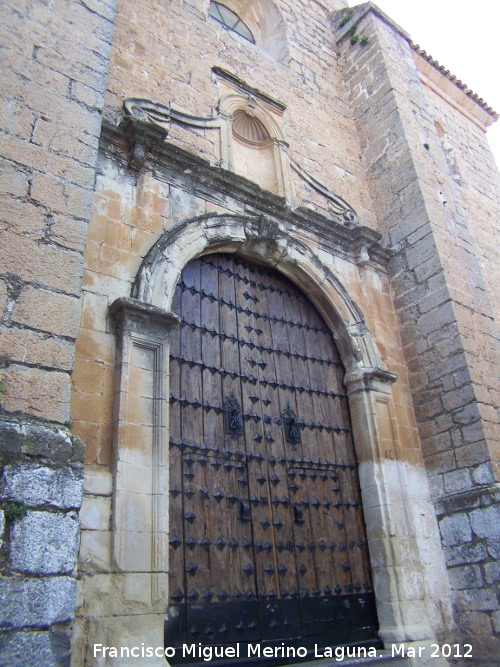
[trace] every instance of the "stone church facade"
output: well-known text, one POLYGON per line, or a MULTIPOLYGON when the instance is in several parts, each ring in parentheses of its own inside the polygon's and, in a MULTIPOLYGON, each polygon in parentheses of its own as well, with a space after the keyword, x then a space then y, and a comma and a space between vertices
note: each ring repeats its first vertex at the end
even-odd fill
POLYGON ((496 665, 500 651, 500 507, 499 252, 500 202, 499 175, 484 134, 498 114, 411 41, 410 36, 370 2, 349 8, 343 0, 140 0, 8 2, 3 24, 1 253, 0 268, 1 641, 0 665, 160 665, 165 659, 105 655, 93 647, 163 647, 189 643, 296 643, 406 645, 408 665, 496 665), (431 658, 431 644, 450 647, 431 658))

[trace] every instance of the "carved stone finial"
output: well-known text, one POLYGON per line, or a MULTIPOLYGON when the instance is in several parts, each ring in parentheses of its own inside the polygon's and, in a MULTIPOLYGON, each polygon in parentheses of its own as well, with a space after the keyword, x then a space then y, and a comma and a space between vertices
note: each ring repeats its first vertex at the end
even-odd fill
POLYGON ((244 227, 244 233, 247 240, 245 244, 245 249, 248 254, 268 261, 271 265, 275 265, 284 253, 286 246, 286 236, 284 231, 278 221, 263 215, 248 220, 244 227))
POLYGON ((162 143, 168 135, 171 120, 169 107, 154 103, 144 99, 130 98, 124 101, 124 121, 131 144, 131 156, 129 162, 129 167, 138 170, 142 167, 148 148, 156 143, 162 143))
POLYGON ((264 215, 260 215, 245 226, 245 234, 247 238, 261 238, 271 240, 276 240, 282 233, 278 222, 264 215))

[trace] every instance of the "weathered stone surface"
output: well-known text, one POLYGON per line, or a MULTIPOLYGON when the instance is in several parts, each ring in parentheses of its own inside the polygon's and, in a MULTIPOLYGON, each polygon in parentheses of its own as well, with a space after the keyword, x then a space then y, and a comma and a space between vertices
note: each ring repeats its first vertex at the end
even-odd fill
POLYGON ((495 560, 500 560, 500 538, 493 538, 486 541, 488 547, 488 551, 492 558, 497 559, 495 560))
POLYGON ((491 467, 491 463, 488 462, 479 466, 473 470, 472 475, 473 480, 477 484, 489 484, 494 481, 494 477, 493 472, 491 467))
POLYGON ((439 523, 439 525, 443 539, 443 543, 446 545, 451 545, 460 544, 472 541, 472 533, 468 516, 465 514, 458 514, 453 516, 443 518, 439 523))
POLYGON ((454 493, 471 487, 472 485, 470 473, 468 469, 464 469, 445 473, 443 476, 445 488, 445 491, 449 493, 454 493))
POLYGON ((19 364, 12 364, 4 371, 4 382, 5 392, 2 398, 2 407, 6 410, 12 412, 16 410, 32 414, 39 418, 63 424, 69 420, 69 402, 71 386, 70 376, 66 372, 48 371, 41 368, 29 367, 19 364))
POLYGON ((61 623, 72 620, 74 613, 76 590, 76 581, 69 577, 45 577, 38 579, 27 578, 19 579, 0 577, 0 597, 3 601, 0 611, 0 626, 4 629, 17 629, 25 627, 47 627, 55 623, 61 623))
POLYGON ((467 544, 463 544, 452 547, 446 548, 445 552, 446 556, 446 560, 449 567, 457 565, 472 564, 470 563, 482 562, 488 558, 488 553, 486 547, 482 544, 475 545, 467 544))
POLYGON ((494 563, 489 563, 484 566, 486 581, 490 584, 498 584, 500 581, 500 562, 494 563))
POLYGON ((33 574, 59 574, 70 573, 74 569, 78 547, 79 524, 77 515, 43 512, 28 512, 27 516, 15 522, 11 529, 10 556, 13 570, 33 574))
POLYGON ((17 324, 28 325, 32 328, 75 339, 78 325, 79 304, 76 298, 62 294, 50 292, 27 286, 21 293, 12 316, 12 321, 17 324), (44 304, 43 310, 38 307, 41 300, 44 304))
POLYGON ((0 510, 0 548, 2 547, 4 538, 5 522, 5 515, 3 510, 0 510))
POLYGON ((29 665, 35 667, 70 667, 70 640, 68 632, 38 632, 14 632, 3 636, 0 654, 0 667, 25 667, 29 665))
POLYGON ((111 512, 111 498, 99 497, 95 498, 85 497, 84 498, 80 515, 82 528, 88 530, 94 530, 105 531, 109 529, 111 512))
POLYGON ((455 567, 450 569, 449 572, 450 580, 452 588, 460 590, 479 588, 483 588, 484 584, 480 567, 477 565, 469 565, 471 566, 455 567))
POLYGON ((500 505, 494 505, 494 506, 479 509, 470 513, 470 522, 473 530, 478 537, 488 539, 500 537, 500 505))
POLYGON ((48 505, 63 509, 77 508, 81 507, 83 487, 82 471, 76 471, 70 468, 62 469, 43 467, 37 464, 23 463, 17 463, 4 466, 3 477, 0 487, 0 493, 8 500, 22 502, 31 507, 48 505))
POLYGON ((26 420, 17 421, 13 420, 1 420, 0 425, 0 462, 4 465, 18 460, 21 456, 30 461, 37 459, 56 467, 78 466, 84 459, 84 443, 77 437, 70 434, 67 430, 49 425, 26 420))
POLYGON ((94 495, 102 495, 106 496, 111 495, 113 487, 113 481, 112 474, 105 469, 91 466, 87 466, 85 471, 84 484, 85 492, 94 495))

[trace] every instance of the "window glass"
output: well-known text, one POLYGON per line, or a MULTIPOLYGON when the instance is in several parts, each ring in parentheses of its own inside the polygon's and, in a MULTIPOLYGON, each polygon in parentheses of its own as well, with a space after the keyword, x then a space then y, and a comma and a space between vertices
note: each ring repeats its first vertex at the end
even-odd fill
POLYGON ((254 37, 246 24, 240 19, 236 13, 220 3, 211 1, 210 6, 210 16, 217 21, 229 29, 235 32, 249 41, 255 43, 254 37))

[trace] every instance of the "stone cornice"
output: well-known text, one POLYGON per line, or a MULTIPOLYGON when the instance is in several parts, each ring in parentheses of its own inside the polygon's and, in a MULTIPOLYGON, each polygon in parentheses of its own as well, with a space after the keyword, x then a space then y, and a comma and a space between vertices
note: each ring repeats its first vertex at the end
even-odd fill
POLYGON ((215 66, 212 69, 213 74, 218 78, 229 82, 243 93, 254 95, 263 102, 273 107, 281 113, 286 109, 286 105, 282 102, 274 98, 262 91, 250 85, 240 78, 220 67, 215 66))
MULTIPOLYGON (((287 223, 288 228, 300 230, 307 229, 325 250, 361 265, 369 264, 378 270, 385 269, 392 253, 379 243, 381 236, 378 232, 363 226, 349 227, 305 207, 292 208, 284 198, 263 189, 251 181, 235 173, 212 165, 207 161, 167 141, 157 141, 157 134, 153 128, 151 137, 146 136, 143 167, 152 170, 158 179, 189 189, 219 206, 226 206, 229 200, 236 200, 244 204, 247 213, 263 214, 287 223)), ((125 165, 130 164, 131 137, 126 126, 116 126, 104 120, 102 126, 100 151, 125 165)), ((147 127, 143 126, 140 130, 147 133, 147 127)))
POLYGON ((422 82, 430 88, 435 93, 485 131, 487 127, 498 119, 498 115, 486 102, 471 90, 418 46, 412 43, 413 57, 422 82))

